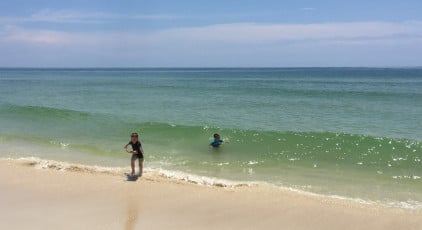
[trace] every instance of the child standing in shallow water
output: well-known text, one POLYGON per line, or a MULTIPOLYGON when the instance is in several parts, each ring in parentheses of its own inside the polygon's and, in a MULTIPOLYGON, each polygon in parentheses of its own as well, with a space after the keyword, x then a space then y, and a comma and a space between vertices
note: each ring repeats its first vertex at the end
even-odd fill
POLYGON ((142 175, 143 170, 144 152, 142 148, 142 145, 138 138, 138 134, 136 133, 132 133, 131 135, 131 139, 128 144, 127 143, 124 147, 127 152, 131 154, 132 154, 131 159, 131 169, 132 169, 131 173, 132 177, 135 173, 135 162, 137 158, 139 161, 139 176, 143 176, 142 175), (132 149, 133 150, 128 150, 128 146, 131 145, 132 149))

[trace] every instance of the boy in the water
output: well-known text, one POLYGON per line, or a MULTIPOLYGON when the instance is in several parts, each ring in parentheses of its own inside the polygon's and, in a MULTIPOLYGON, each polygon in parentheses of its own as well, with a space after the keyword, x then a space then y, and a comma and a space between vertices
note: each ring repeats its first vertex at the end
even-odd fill
POLYGON ((132 168, 131 174, 132 176, 135 175, 135 162, 137 158, 139 161, 139 176, 143 176, 142 175, 143 170, 144 152, 142 148, 142 145, 138 138, 138 134, 136 133, 132 133, 131 135, 131 139, 128 144, 125 145, 124 148, 128 153, 132 154, 131 159, 131 170, 132 168), (131 145, 132 149, 133 150, 128 150, 128 146, 131 145))
POLYGON ((214 140, 210 143, 210 147, 211 146, 215 148, 217 148, 221 146, 224 142, 224 141, 219 134, 216 133, 212 136, 214 136, 214 140))

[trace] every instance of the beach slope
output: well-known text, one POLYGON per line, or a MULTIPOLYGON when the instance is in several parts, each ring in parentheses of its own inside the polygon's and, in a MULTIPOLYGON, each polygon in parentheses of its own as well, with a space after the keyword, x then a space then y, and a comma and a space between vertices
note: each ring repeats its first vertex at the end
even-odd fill
POLYGON ((307 195, 295 192, 262 186, 227 188, 203 186, 146 174, 136 181, 127 181, 126 176, 75 170, 62 171, 54 169, 38 169, 29 163, 13 160, 0 160, 0 229, 221 229, 362 229, 408 229, 422 229, 422 211, 380 207, 375 205, 361 204, 351 201, 307 195))

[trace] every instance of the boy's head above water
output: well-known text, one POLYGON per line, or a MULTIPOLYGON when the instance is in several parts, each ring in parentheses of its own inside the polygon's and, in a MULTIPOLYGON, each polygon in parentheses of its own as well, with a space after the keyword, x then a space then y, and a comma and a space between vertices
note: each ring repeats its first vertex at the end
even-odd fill
POLYGON ((138 133, 134 132, 135 133, 131 133, 131 141, 133 142, 137 142, 138 140, 138 133))
POLYGON ((213 136, 215 140, 220 140, 221 138, 219 134, 215 133, 213 136))

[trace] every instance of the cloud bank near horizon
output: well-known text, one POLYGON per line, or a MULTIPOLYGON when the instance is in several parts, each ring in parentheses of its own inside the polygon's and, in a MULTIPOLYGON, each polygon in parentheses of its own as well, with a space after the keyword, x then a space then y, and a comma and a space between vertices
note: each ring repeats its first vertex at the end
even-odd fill
POLYGON ((303 23, 230 23, 140 31, 68 31, 56 29, 28 28, 24 23, 33 22, 70 23, 76 24, 91 23, 102 23, 106 20, 118 20, 124 17, 136 20, 171 20, 178 16, 172 15, 123 15, 103 13, 86 13, 67 11, 52 11, 44 10, 23 18, 0 18, 0 49, 4 52, 0 57, 0 66, 61 66, 65 67, 106 66, 138 67, 161 66, 190 66, 194 67, 220 66, 224 67, 233 66, 245 67, 252 66, 403 66, 422 65, 422 21, 393 22, 377 21, 357 22, 303 23))

